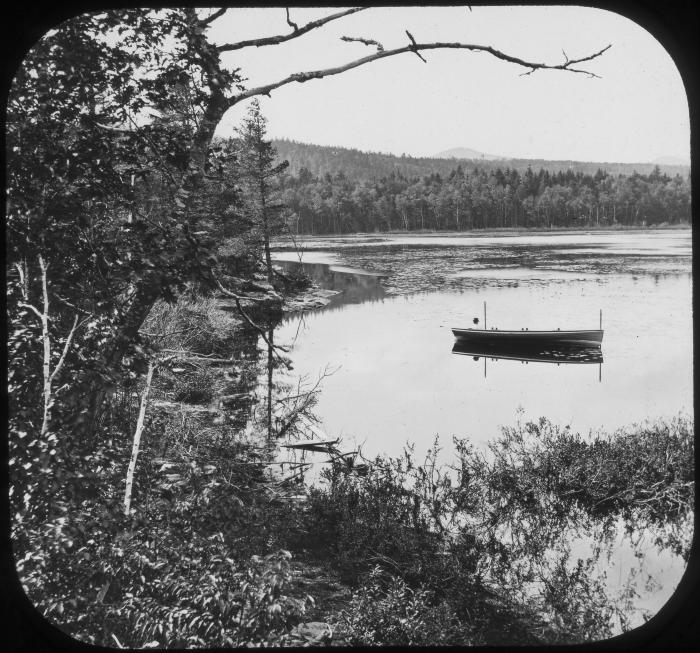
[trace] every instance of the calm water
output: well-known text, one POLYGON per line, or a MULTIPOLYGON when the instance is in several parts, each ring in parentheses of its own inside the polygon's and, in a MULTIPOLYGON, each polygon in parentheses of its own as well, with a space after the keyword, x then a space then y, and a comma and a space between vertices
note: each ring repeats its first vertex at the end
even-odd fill
MULTIPOLYGON (((324 379, 315 412, 326 435, 342 438, 344 451, 360 445, 366 458, 382 453, 398 456, 409 441, 420 459, 439 434, 442 462, 450 462, 453 436, 467 437, 479 447, 499 434, 501 426, 543 416, 585 434, 600 429, 608 431, 627 425, 693 411, 693 375, 691 231, 663 231, 637 233, 612 232, 567 234, 318 238, 304 243, 303 265, 320 286, 341 291, 326 308, 290 317, 274 331, 275 342, 289 347, 294 370, 275 372, 277 380, 294 388, 302 378, 311 386, 325 370, 336 370, 324 379), (475 316, 483 327, 483 302, 487 303, 487 325, 505 329, 597 329, 600 309, 603 313, 602 363, 562 364, 486 358, 454 353, 451 327, 471 327, 475 316)), ((572 559, 594 555, 610 601, 616 604, 630 587, 637 593, 626 613, 634 626, 659 610, 674 591, 686 566, 682 559, 655 543, 655 535, 647 530, 629 533, 621 523, 601 550, 601 540, 594 532, 562 532, 561 541, 571 548, 572 559)), ((274 256, 279 264, 289 268, 299 265, 296 253, 279 250, 274 256)), ((692 523, 672 527, 684 529, 689 539, 692 523)))
MULTIPOLYGON (((483 443, 499 433, 499 427, 542 415, 584 433, 692 411, 692 337, 690 232, 661 232, 661 236, 648 234, 568 235, 459 239, 456 246, 446 238, 398 238, 396 244, 371 240, 321 250, 317 241, 303 254, 307 269, 323 287, 343 290, 327 308, 290 318, 274 332, 276 343, 290 346, 295 375, 315 381, 326 367, 338 370, 324 381, 316 411, 327 434, 362 444, 365 455, 398 454, 408 439, 421 454, 439 433, 448 453, 452 434, 483 443), (454 354, 451 327, 471 327, 474 316, 483 324, 483 303, 487 302, 487 325, 505 329, 598 328, 600 309, 603 313, 602 364, 560 364, 486 359, 454 354), (410 292, 405 279, 417 279, 421 292, 410 292)), ((278 252, 277 259, 289 258, 278 252)))

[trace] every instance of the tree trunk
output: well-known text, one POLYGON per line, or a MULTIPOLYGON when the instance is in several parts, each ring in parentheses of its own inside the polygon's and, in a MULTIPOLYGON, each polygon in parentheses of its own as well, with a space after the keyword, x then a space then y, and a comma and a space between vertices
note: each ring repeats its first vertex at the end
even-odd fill
POLYGON ((270 326, 268 332, 268 340, 267 379, 267 425, 268 439, 272 438, 273 431, 272 424, 272 397, 274 352, 273 345, 274 330, 272 326, 270 326))
POLYGON ((261 215, 263 227, 264 244, 264 248, 267 272, 268 283, 273 284, 273 268, 271 259, 270 244, 270 238, 271 236, 268 215, 265 198, 265 191, 264 184, 261 179, 260 188, 261 210, 261 215))
POLYGON ((135 432, 134 437, 131 457, 128 468, 126 479, 126 485, 124 503, 124 511, 127 516, 130 512, 133 480, 136 464, 140 448, 140 441, 144 426, 147 403, 151 385, 154 368, 153 362, 151 362, 148 369, 146 383, 141 399, 140 409, 135 432))

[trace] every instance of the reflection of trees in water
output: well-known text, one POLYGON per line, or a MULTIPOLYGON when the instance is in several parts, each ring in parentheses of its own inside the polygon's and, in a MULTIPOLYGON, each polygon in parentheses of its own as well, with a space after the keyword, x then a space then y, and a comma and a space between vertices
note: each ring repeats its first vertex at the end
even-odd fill
POLYGON ((317 419, 312 411, 325 373, 314 384, 303 378, 293 380, 283 374, 275 374, 279 370, 292 369, 284 347, 275 344, 275 330, 283 318, 283 313, 259 308, 247 312, 258 328, 248 325, 238 340, 234 356, 239 364, 241 372, 238 377, 230 380, 226 391, 240 399, 232 415, 237 415, 237 424, 250 433, 264 433, 269 445, 282 438, 297 439, 308 431, 309 424, 317 425, 317 419))
POLYGON ((257 347, 258 333, 252 326, 246 323, 242 323, 237 326, 235 336, 232 340, 228 353, 232 360, 232 365, 223 367, 223 384, 220 390, 218 402, 225 422, 235 429, 243 429, 248 421, 254 404, 254 391, 257 384, 257 379, 259 360, 259 353, 257 347))
POLYGON ((694 477, 692 420, 679 418, 668 424, 656 424, 587 441, 565 429, 560 429, 543 420, 504 430, 503 436, 490 443, 489 457, 477 454, 464 442, 458 442, 463 478, 472 479, 468 488, 478 496, 479 516, 471 515, 467 522, 476 525, 481 540, 489 544, 491 555, 490 575, 502 586, 520 594, 523 601, 537 597, 544 612, 557 623, 567 626, 575 616, 583 637, 612 635, 614 630, 629 628, 635 615, 634 601, 657 583, 644 564, 664 550, 677 566, 688 560, 692 538, 694 477), (618 570, 624 582, 607 581, 606 571, 618 570), (624 551, 634 558, 634 564, 624 570, 624 551))
POLYGON ((436 464, 437 442, 423 462, 415 459, 410 448, 399 458, 377 457, 362 478, 350 476, 338 464, 327 470, 326 483, 309 494, 316 549, 330 552, 329 557, 349 578, 379 561, 392 573, 421 584, 440 566, 439 588, 456 586, 471 596, 469 609, 479 610, 479 596, 494 594, 499 604, 517 609, 548 643, 573 643, 603 639, 636 626, 648 617, 643 608, 659 589, 670 593, 670 584, 680 577, 692 538, 693 504, 693 424, 688 418, 588 440, 543 420, 504 430, 503 436, 493 441, 489 452, 478 451, 466 440, 456 440, 456 453, 449 468, 436 464), (665 557, 673 577, 655 578, 654 563, 665 557))
MULTIPOLYGON (((380 300, 386 296, 386 292, 380 281, 385 277, 374 274, 363 274, 345 270, 333 270, 331 265, 318 263, 304 263, 303 270, 322 288, 341 291, 339 295, 332 298, 326 310, 345 304, 380 300)), ((290 271, 298 270, 302 264, 292 261, 278 261, 277 264, 290 271)))

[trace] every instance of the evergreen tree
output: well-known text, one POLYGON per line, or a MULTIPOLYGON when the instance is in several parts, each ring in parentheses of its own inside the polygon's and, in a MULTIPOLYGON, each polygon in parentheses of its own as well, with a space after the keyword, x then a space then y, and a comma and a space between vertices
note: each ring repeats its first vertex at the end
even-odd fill
POLYGON ((273 271, 270 250, 270 237, 281 228, 279 213, 283 206, 280 202, 274 204, 274 180, 288 165, 287 161, 275 164, 277 154, 270 141, 266 139, 267 122, 261 111, 258 100, 254 99, 238 133, 240 137, 239 150, 239 169, 242 186, 245 211, 253 227, 254 240, 258 241, 263 248, 269 284, 273 284, 273 271))

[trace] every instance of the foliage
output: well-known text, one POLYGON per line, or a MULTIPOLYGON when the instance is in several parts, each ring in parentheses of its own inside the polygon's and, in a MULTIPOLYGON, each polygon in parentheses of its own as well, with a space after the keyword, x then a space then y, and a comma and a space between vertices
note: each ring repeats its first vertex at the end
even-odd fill
POLYGON ((243 214, 250 226, 249 238, 264 251, 268 282, 273 283, 273 271, 270 252, 270 241, 272 236, 280 232, 281 228, 280 212, 283 206, 280 202, 275 188, 278 176, 289 164, 285 161, 275 165, 276 153, 270 142, 266 138, 267 122, 261 112, 258 101, 254 98, 242 125, 238 130, 239 138, 235 144, 242 193, 243 214))
POLYGON ((669 422, 659 421, 586 438, 566 427, 559 427, 544 419, 504 429, 501 437, 494 440, 489 447, 493 457, 490 464, 483 460, 474 466, 486 481, 490 492, 499 497, 502 512, 538 510, 544 504, 550 504, 546 497, 556 497, 556 510, 561 514, 569 513, 575 504, 593 517, 619 515, 630 520, 645 520, 662 524, 691 513, 694 508, 694 426, 691 418, 680 415, 669 422))
POLYGON ((158 297, 172 302, 188 280, 207 281, 215 262, 215 247, 221 222, 229 218, 236 196, 225 175, 231 156, 208 147, 214 127, 203 118, 216 97, 237 82, 237 75, 220 70, 193 9, 152 11, 134 10, 86 13, 65 22, 45 35, 30 51, 17 72, 8 100, 8 236, 7 261, 10 283, 8 306, 13 341, 10 365, 17 380, 15 396, 23 414, 13 430, 33 430, 36 388, 41 386, 35 319, 23 304, 39 305, 42 290, 36 263, 40 255, 48 264, 51 336, 53 342, 64 340, 76 314, 82 321, 57 386, 64 392, 53 414, 64 420, 53 427, 92 431, 105 398, 125 376, 143 373, 149 353, 138 336, 138 329, 158 297))
POLYGON ((690 222, 690 188, 688 175, 669 176, 656 167, 643 174, 633 170, 619 176, 600 169, 583 172, 549 165, 538 170, 529 166, 507 166, 503 161, 488 167, 482 160, 470 166, 449 161, 417 160, 396 157, 372 167, 373 158, 389 156, 356 153, 366 165, 360 165, 350 150, 333 150, 276 141, 280 154, 292 160, 295 172, 282 178, 282 200, 293 211, 287 222, 295 233, 343 233, 397 230, 458 230, 529 227, 638 226, 690 222), (314 175, 305 165, 317 170, 314 175))
POLYGON ((453 492, 449 477, 442 475, 435 465, 435 451, 431 452, 423 465, 416 465, 409 450, 403 458, 395 459, 379 457, 372 462, 366 475, 358 476, 337 463, 325 473, 327 486, 311 489, 308 503, 307 530, 316 536, 307 545, 331 557, 343 578, 352 582, 362 573, 376 564, 401 575, 411 583, 421 582, 444 592, 446 579, 457 574, 462 584, 469 584, 470 578, 476 571, 477 558, 469 536, 452 539, 441 537, 445 530, 444 520, 449 513, 453 492))
POLYGON ((354 593, 349 607, 338 616, 339 622, 348 632, 348 642, 353 645, 426 646, 446 645, 465 646, 480 643, 470 627, 463 624, 444 601, 435 604, 433 594, 429 591, 409 588, 403 580, 386 574, 378 566, 371 570, 365 583, 354 593))
POLYGON ((291 554, 283 550, 263 557, 255 556, 242 570, 230 557, 214 556, 206 565, 201 557, 193 559, 194 567, 188 578, 162 576, 140 596, 129 599, 123 609, 135 627, 133 642, 155 642, 173 647, 230 646, 273 644, 283 636, 291 625, 297 624, 305 610, 304 602, 284 595, 282 591, 290 580, 289 561, 291 554))
MULTIPOLYGON (((523 641, 558 643, 601 640, 629 627, 635 591, 633 583, 613 597, 598 566, 606 546, 614 546, 616 535, 654 532, 657 544, 687 558, 691 541, 686 524, 691 520, 694 485, 692 420, 682 416, 671 421, 638 426, 608 435, 585 438, 544 419, 504 429, 502 436, 491 442, 488 456, 475 450, 467 440, 456 440, 456 459, 448 470, 435 464, 436 446, 419 465, 408 450, 402 459, 377 458, 363 477, 337 466, 328 472, 325 485, 311 489, 307 509, 307 530, 316 536, 307 545, 321 552, 346 581, 354 584, 375 565, 400 578, 411 590, 429 590, 434 601, 444 602, 457 617, 487 636, 487 641, 504 642, 502 628, 510 628, 523 641), (588 537, 596 544, 589 553, 574 553, 573 542, 584 543, 588 537)), ((381 607, 369 608, 370 594, 361 594, 362 614, 382 614, 381 607)), ((370 633, 364 633, 364 644, 370 641, 370 633)))
POLYGON ((147 109, 164 112, 176 102, 175 80, 197 74, 199 63, 188 54, 186 11, 85 13, 53 29, 32 48, 18 70, 8 100, 7 123, 7 264, 11 386, 13 402, 10 426, 11 473, 14 481, 13 512, 28 521, 69 500, 72 478, 97 450, 106 453, 97 424, 104 397, 143 372, 150 352, 139 339, 137 330, 156 297, 172 298, 188 277, 200 274, 210 257, 206 245, 190 235, 185 215, 188 180, 178 165, 178 152, 185 147, 185 127, 176 135, 168 124, 156 120, 137 128, 147 109), (54 387, 52 422, 45 438, 37 437, 41 421, 42 343, 37 317, 26 305, 46 308, 54 366, 75 316, 81 324, 54 387), (48 308, 42 297, 42 280, 37 264, 40 256, 47 264, 48 308), (137 71, 155 68, 159 74, 142 75, 137 71), (148 189, 159 189, 151 198, 148 189))
POLYGON ((231 428, 206 426, 201 418, 157 410, 148 422, 135 480, 134 497, 135 513, 123 515, 122 496, 130 432, 113 431, 111 447, 90 459, 94 472, 82 474, 74 480, 80 501, 70 503, 57 519, 40 521, 17 519, 15 537, 15 554, 18 573, 31 600, 46 617, 77 639, 103 645, 140 647, 145 645, 182 646, 269 644, 281 639, 305 612, 305 600, 292 598, 288 593, 290 553, 277 550, 296 520, 296 512, 268 492, 263 461, 254 457, 246 446, 235 440, 231 428))
MULTIPOLYGON (((400 156, 387 153, 361 151, 353 148, 310 144, 284 138, 271 140, 281 159, 289 159, 290 166, 289 170, 302 184, 307 183, 314 177, 323 177, 328 173, 333 177, 341 171, 352 181, 387 178, 393 174, 410 179, 438 174, 445 179, 459 164, 465 169, 475 166, 489 174, 505 166, 523 175, 529 167, 534 170, 544 169, 554 174, 571 170, 575 174, 594 176, 599 168, 616 178, 619 174, 626 178, 636 172, 645 176, 653 171, 655 163, 588 162, 584 161, 506 158, 502 159, 465 159, 410 156, 405 154, 400 156)), ((660 169, 672 178, 677 174, 687 176, 690 165, 661 164, 660 169)))
POLYGON ((547 643, 558 644, 585 643, 609 638, 614 635, 613 626, 616 618, 620 618, 624 628, 626 624, 624 615, 616 604, 606 594, 603 581, 599 578, 595 578, 593 571, 594 559, 579 560, 572 570, 567 563, 567 556, 561 556, 555 564, 552 575, 544 581, 544 590, 542 598, 550 625, 547 631, 547 643))

